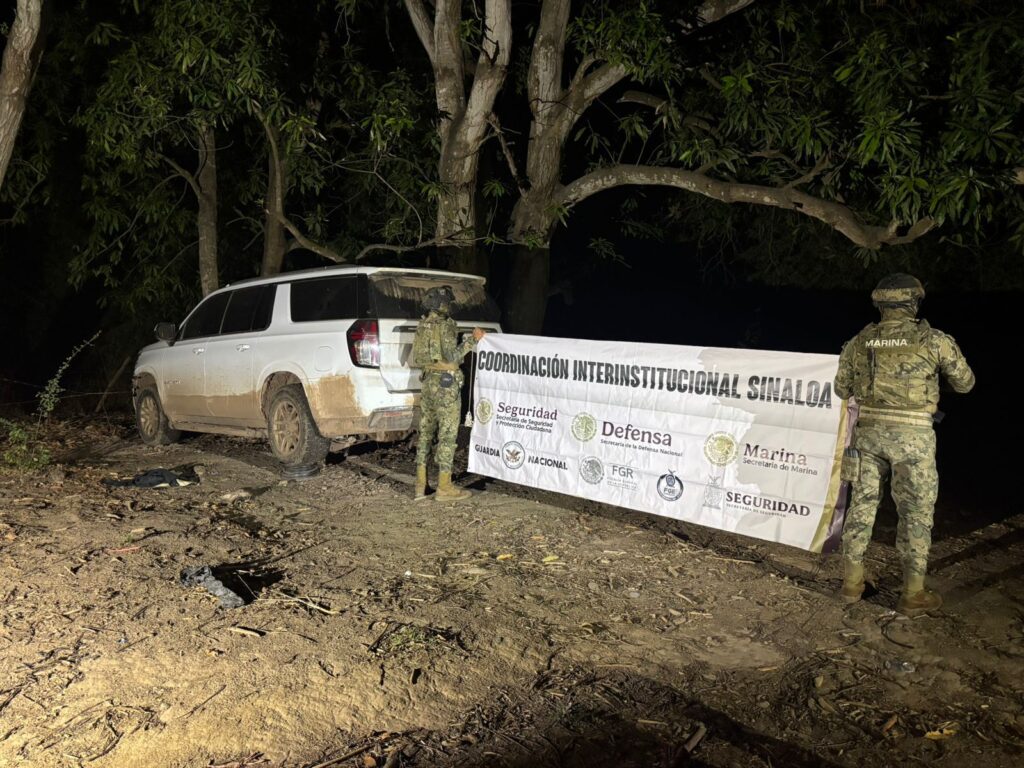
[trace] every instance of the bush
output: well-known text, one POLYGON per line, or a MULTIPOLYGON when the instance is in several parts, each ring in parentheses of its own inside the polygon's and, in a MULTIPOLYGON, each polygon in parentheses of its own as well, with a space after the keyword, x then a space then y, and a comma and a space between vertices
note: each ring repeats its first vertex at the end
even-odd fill
POLYGON ((92 344, 100 334, 98 332, 90 338, 77 345, 64 360, 55 373, 37 395, 38 405, 34 414, 35 418, 34 422, 20 422, 0 417, 0 439, 2 443, 3 451, 0 457, 5 465, 15 469, 32 471, 42 469, 49 465, 51 458, 50 452, 43 444, 42 425, 50 418, 59 402, 64 389, 60 382, 71 363, 83 349, 92 344))

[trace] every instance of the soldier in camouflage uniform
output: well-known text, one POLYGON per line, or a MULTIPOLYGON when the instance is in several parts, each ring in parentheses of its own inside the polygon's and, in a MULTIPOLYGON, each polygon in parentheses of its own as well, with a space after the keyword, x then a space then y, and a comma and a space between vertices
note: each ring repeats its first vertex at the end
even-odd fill
POLYGON ((843 531, 844 579, 841 595, 846 603, 858 602, 864 590, 863 556, 869 543, 885 477, 891 472, 891 486, 899 517, 897 547, 903 560, 904 585, 897 609, 912 617, 939 608, 942 597, 924 586, 938 483, 935 461, 935 435, 932 421, 939 399, 940 372, 955 392, 966 393, 974 386, 975 377, 953 338, 930 327, 926 321, 915 318, 924 292, 922 284, 911 275, 895 274, 882 279, 870 297, 881 313, 881 322, 869 325, 843 347, 835 384, 835 393, 844 398, 854 397, 860 408, 853 445, 859 455, 859 467, 843 531))
POLYGON ((439 468, 439 477, 435 499, 453 501, 469 497, 471 492, 452 486, 451 475, 461 408, 461 389, 464 378, 459 366, 462 360, 485 334, 481 329, 475 328, 472 335, 459 344, 456 322, 449 316, 455 297, 450 286, 441 286, 429 290, 425 295, 423 305, 428 314, 422 319, 417 329, 413 345, 413 364, 423 370, 422 378, 415 500, 423 499, 426 495, 426 468, 431 446, 437 433, 435 459, 439 468))

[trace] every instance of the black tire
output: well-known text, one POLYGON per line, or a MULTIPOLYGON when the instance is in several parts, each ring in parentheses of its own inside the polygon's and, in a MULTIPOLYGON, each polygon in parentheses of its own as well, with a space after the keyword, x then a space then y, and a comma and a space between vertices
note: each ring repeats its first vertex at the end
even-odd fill
POLYGON ((330 440, 320 435, 310 411, 301 386, 292 384, 281 388, 274 393, 267 410, 268 439, 272 453, 285 467, 317 466, 324 461, 330 446, 330 440))
POLYGON ((150 446, 174 444, 181 438, 181 431, 171 427, 154 386, 149 386, 142 389, 137 396, 135 406, 136 426, 143 443, 150 446))

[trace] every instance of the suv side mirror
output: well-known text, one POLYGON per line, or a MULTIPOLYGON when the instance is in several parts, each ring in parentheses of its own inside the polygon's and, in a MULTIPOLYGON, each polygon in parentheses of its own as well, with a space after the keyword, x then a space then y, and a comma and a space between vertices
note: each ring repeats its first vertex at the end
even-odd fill
POLYGON ((170 344, 175 341, 177 334, 177 328, 175 324, 170 322, 161 322, 156 325, 154 329, 155 334, 158 340, 166 342, 170 344))

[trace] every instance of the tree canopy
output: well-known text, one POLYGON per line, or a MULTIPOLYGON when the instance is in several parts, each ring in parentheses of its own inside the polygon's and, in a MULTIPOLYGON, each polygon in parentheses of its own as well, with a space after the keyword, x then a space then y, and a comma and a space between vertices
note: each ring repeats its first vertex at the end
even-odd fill
MULTIPOLYGON (((631 0, 506 2, 321 0, 296 5, 257 0, 128 0, 113 4, 53 4, 47 50, 33 49, 38 70, 1 195, 6 243, 26 239, 55 216, 67 222, 73 245, 50 255, 76 286, 104 283, 104 299, 124 316, 191 299, 226 280, 288 268, 295 261, 428 264, 489 272, 503 291, 511 327, 540 330, 551 270, 581 260, 621 255, 622 240, 639 236, 687 244, 705 261, 773 282, 812 285, 860 285, 888 267, 911 268, 957 285, 1020 286, 1024 234, 1022 110, 1024 106, 1024 10, 1017 1, 863 0, 631 0), (551 252, 552 236, 565 226, 594 232, 590 254, 551 252), (609 194, 619 212, 613 225, 574 214, 576 205, 609 194)), ((17 53, 13 15, 4 59, 17 53)))

